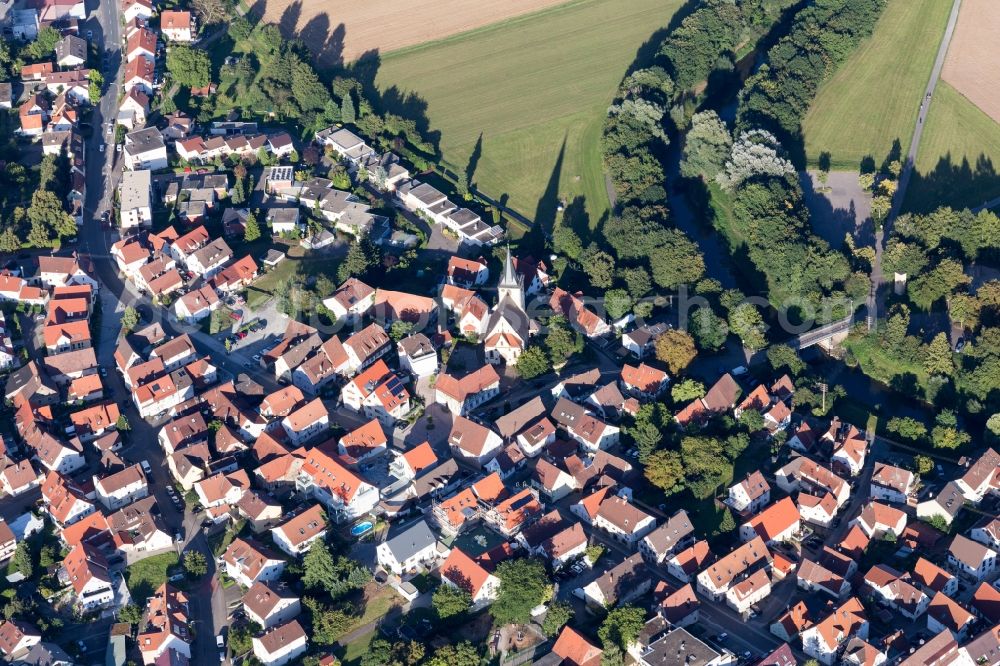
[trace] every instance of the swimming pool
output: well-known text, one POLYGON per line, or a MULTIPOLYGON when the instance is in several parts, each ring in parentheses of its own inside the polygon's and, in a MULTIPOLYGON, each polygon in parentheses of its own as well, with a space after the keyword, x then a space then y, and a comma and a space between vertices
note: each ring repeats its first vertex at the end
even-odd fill
POLYGON ((369 521, 364 521, 354 525, 351 529, 351 535, 357 537, 361 536, 373 529, 373 523, 369 521))

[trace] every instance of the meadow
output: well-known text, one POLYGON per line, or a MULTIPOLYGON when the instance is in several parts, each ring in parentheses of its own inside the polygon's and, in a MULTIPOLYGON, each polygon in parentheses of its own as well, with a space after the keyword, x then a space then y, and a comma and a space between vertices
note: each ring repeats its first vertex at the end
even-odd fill
POLYGON ((430 126, 441 132, 440 147, 446 166, 457 172, 467 172, 472 155, 479 153, 470 182, 496 200, 507 197, 507 205, 534 220, 544 194, 548 206, 556 193, 567 202, 582 195, 593 226, 609 208, 600 148, 601 127, 616 90, 639 48, 657 30, 666 26, 682 0, 575 0, 566 4, 436 42, 385 54, 376 81, 382 91, 394 87, 425 99, 430 126))
POLYGON ((996 173, 1000 160, 1000 125, 945 81, 941 81, 936 89, 917 156, 916 167, 908 188, 904 210, 927 211, 942 205, 957 207, 973 207, 1000 196, 1000 176, 996 173))
POLYGON ((829 81, 822 86, 803 122, 803 130, 807 160, 815 167, 822 152, 830 152, 832 168, 856 170, 865 157, 870 156, 880 165, 898 140, 904 152, 908 148, 917 118, 922 95, 930 76, 934 60, 951 8, 951 3, 938 0, 890 0, 871 37, 865 41, 829 81))

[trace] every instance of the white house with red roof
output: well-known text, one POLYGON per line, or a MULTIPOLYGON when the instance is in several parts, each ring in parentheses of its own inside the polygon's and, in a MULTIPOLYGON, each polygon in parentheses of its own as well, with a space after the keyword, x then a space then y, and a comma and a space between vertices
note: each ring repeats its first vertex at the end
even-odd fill
POLYGON ((482 367, 459 378, 444 372, 439 374, 435 383, 435 398, 437 403, 445 405, 451 413, 464 416, 477 407, 499 395, 500 391, 500 378, 492 365, 487 364, 482 367))
POLYGON ((316 437, 329 427, 329 413, 321 398, 316 398, 288 414, 282 421, 281 424, 284 431, 293 445, 297 446, 316 437))
POLYGON ((394 427, 395 422, 403 418, 411 409, 409 392, 398 376, 390 371, 384 360, 380 359, 342 388, 341 399, 345 405, 356 411, 363 412, 366 416, 377 419, 386 427, 394 427))
POLYGON ((448 439, 448 444, 453 454, 457 458, 480 468, 500 452, 504 441, 492 430, 476 422, 459 415, 455 415, 448 439))
POLYGON ((261 544, 251 539, 247 540, 237 537, 227 548, 220 559, 227 575, 245 587, 250 587, 258 582, 265 582, 277 580, 283 573, 285 566, 285 561, 261 544))
POLYGON ((489 279, 489 269, 482 257, 476 260, 463 258, 452 255, 448 261, 446 283, 470 289, 474 287, 485 285, 489 279))
POLYGON ((641 363, 638 367, 625 364, 620 375, 620 381, 623 391, 628 394, 646 400, 653 400, 662 394, 667 388, 669 381, 669 375, 663 370, 641 363))
POLYGON ((770 544, 791 540, 800 530, 800 513, 794 501, 790 497, 786 497, 764 509, 740 527, 739 536, 744 542, 760 537, 765 543, 770 544))
POLYGON ((489 572, 458 547, 452 549, 449 555, 439 569, 442 582, 450 586, 467 592, 472 597, 472 609, 478 610, 493 602, 499 596, 500 581, 497 577, 489 572))
POLYGON ((317 503, 300 513, 293 516, 281 524, 271 529, 271 535, 276 545, 286 553, 294 557, 303 554, 309 550, 313 542, 324 538, 328 528, 328 524, 321 506, 317 503))
POLYGON ((298 492, 321 502, 332 520, 337 523, 352 521, 372 511, 379 502, 379 493, 377 488, 363 480, 332 457, 318 448, 314 448, 304 453, 304 460, 295 480, 295 487, 298 492))
POLYGON ((381 425, 378 420, 374 419, 342 436, 338 441, 338 450, 340 454, 358 463, 373 459, 386 453, 388 444, 388 439, 381 425))
POLYGON ((890 533, 897 538, 901 537, 907 523, 907 517, 905 513, 897 508, 877 501, 871 501, 863 507, 857 518, 852 522, 860 527, 869 538, 879 538, 890 533))

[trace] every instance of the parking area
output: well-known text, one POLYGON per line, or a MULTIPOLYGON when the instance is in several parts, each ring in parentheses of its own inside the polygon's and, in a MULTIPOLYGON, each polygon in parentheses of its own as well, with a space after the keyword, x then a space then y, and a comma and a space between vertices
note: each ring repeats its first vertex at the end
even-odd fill
POLYGON ((259 363, 261 354, 274 347, 284 335, 288 321, 287 315, 278 311, 273 299, 257 311, 251 311, 239 300, 234 299, 226 306, 241 312, 239 320, 234 320, 230 334, 219 334, 215 336, 222 342, 228 337, 231 341, 231 350, 237 351, 259 363))

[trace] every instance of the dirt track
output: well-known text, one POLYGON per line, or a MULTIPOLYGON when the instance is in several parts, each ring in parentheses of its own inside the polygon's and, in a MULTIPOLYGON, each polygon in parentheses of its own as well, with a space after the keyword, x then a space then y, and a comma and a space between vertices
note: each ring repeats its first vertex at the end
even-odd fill
POLYGON ((296 36, 304 40, 323 63, 353 60, 365 52, 376 49, 383 53, 441 38, 563 3, 568 0, 509 0, 484 2, 480 0, 324 0, 261 0, 254 6, 257 11, 263 6, 263 20, 279 24, 286 37, 296 36))
POLYGON ((1000 4, 995 0, 963 0, 955 33, 943 70, 943 78, 994 120, 1000 123, 1000 68, 997 64, 1000 60, 1000 4))

